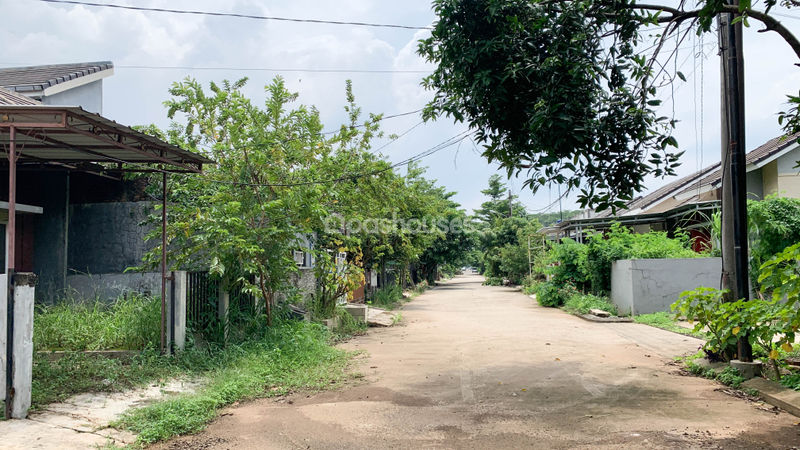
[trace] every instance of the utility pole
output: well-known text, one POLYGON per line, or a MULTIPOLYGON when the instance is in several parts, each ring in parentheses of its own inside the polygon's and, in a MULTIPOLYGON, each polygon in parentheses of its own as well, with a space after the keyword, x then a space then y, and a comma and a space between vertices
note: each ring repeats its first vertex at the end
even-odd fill
MULTIPOLYGON (((721 241, 722 249, 722 288, 728 291, 724 301, 748 300, 750 296, 748 269, 748 241, 746 195, 746 167, 743 54, 742 37, 742 23, 731 24, 735 17, 733 13, 723 13, 718 16, 720 53, 721 57, 721 102, 722 130, 721 149, 722 197, 721 241)), ((738 342, 738 359, 744 362, 752 362, 752 350, 746 335, 740 335, 738 342)), ((739 0, 727 0, 727 4, 738 6, 739 0)))
POLYGON ((509 213, 509 218, 513 217, 512 202, 512 193, 510 188, 508 191, 508 195, 509 213))
POLYGON ((531 251, 531 238, 529 234, 528 239, 528 253, 529 273, 529 277, 532 277, 532 270, 531 251))

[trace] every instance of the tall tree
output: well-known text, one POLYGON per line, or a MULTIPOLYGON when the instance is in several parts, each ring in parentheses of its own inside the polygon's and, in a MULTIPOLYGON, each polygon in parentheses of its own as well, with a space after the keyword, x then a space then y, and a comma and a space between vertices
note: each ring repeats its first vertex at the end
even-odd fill
MULTIPOLYGON (((664 74, 670 81, 684 75, 667 71, 666 65, 656 63, 669 36, 677 34, 679 43, 693 28, 706 33, 718 14, 732 12, 741 20, 756 19, 768 30, 778 32, 800 57, 800 42, 768 12, 778 0, 768 0, 763 11, 755 9, 749 0, 733 6, 719 0, 701 0, 697 9, 686 9, 683 1, 679 7, 638 3, 633 0, 435 0, 433 4, 438 17, 430 37, 420 42, 419 53, 438 67, 423 83, 436 94, 424 113, 429 119, 444 115, 469 123, 484 146, 484 155, 491 161, 496 161, 511 174, 527 173, 526 185, 534 189, 555 182, 577 191, 579 204, 600 210, 622 204, 643 188, 644 177, 673 175, 680 156, 672 132, 674 120, 657 115, 655 109, 660 103, 657 88, 664 74), (653 56, 645 56, 638 46, 648 43, 647 31, 657 24, 665 28, 652 39, 653 56)), ((800 111, 795 107, 782 115, 788 129, 800 129, 800 111)), ((785 6, 796 6, 794 2, 787 0, 785 6)))

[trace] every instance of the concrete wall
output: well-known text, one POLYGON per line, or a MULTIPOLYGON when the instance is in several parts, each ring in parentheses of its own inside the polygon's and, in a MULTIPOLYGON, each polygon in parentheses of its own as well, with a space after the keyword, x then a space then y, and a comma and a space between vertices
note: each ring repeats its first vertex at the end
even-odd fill
POLYGON ((755 200, 762 200, 764 197, 764 189, 763 182, 762 169, 757 169, 746 173, 746 180, 747 198, 755 200))
POLYGON ((644 314, 662 311, 670 311, 670 305, 679 299, 681 292, 701 287, 720 288, 721 258, 682 258, 680 259, 650 259, 620 260, 612 263, 611 286, 611 300, 618 307, 620 314, 644 314))
POLYGON ((161 272, 131 273, 89 274, 73 274, 67 276, 67 294, 82 298, 111 301, 126 293, 133 292, 157 296, 161 295, 161 272))
POLYGON ((39 284, 37 288, 37 301, 47 303, 54 303, 65 287, 65 279, 67 271, 67 258, 69 210, 67 204, 69 193, 69 179, 67 174, 55 172, 47 176, 37 178, 39 185, 49 195, 42 195, 37 201, 36 206, 43 207, 43 214, 35 216, 34 231, 34 264, 33 271, 39 276, 39 284))
POLYGON ((71 273, 102 274, 123 272, 128 268, 141 264, 143 255, 158 242, 145 243, 145 238, 150 228, 142 224, 153 210, 153 202, 112 202, 108 203, 74 204, 70 206, 68 268, 71 273))
POLYGON ((313 295, 316 289, 316 280, 313 268, 299 268, 297 273, 291 274, 290 284, 297 288, 305 295, 313 295))
POLYGON ((102 84, 102 79, 52 95, 42 97, 41 101, 46 105, 73 106, 79 106, 88 111, 93 113, 102 114, 103 97, 102 84))
POLYGON ((775 194, 779 190, 778 181, 778 172, 777 161, 772 161, 774 162, 769 163, 762 167, 763 191, 764 196, 775 194))

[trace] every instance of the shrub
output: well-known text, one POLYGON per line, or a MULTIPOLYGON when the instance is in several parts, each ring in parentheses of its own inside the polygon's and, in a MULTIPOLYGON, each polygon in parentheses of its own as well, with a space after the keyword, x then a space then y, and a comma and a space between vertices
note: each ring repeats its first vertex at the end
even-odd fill
POLYGON ((551 277, 551 281, 559 286, 564 286, 570 284, 581 289, 585 289, 588 279, 586 270, 587 256, 587 246, 579 243, 569 238, 564 238, 558 243, 554 244, 548 254, 547 262, 548 264, 546 271, 551 277))
POLYGON ((607 297, 597 296, 590 294, 575 293, 569 297, 564 304, 563 309, 571 313, 587 314, 592 309, 597 309, 609 312, 611 314, 616 316, 618 313, 616 306, 610 302, 607 297))
POLYGON ((487 277, 483 284, 489 286, 501 286, 503 283, 503 279, 500 277, 487 277))
POLYGON ((771 196, 762 201, 748 201, 748 215, 750 242, 751 279, 754 285, 758 285, 757 278, 761 265, 788 247, 800 241, 800 199, 785 198, 771 196))
POLYGON ((568 284, 563 286, 559 286, 549 280, 538 284, 536 287, 536 294, 538 303, 542 306, 549 307, 559 307, 565 304, 565 303, 571 296, 576 294, 577 292, 574 286, 568 284))
POLYGON ((624 259, 643 258, 653 259, 658 258, 689 258, 701 256, 690 248, 690 241, 688 235, 684 233, 677 233, 675 238, 669 238, 665 232, 651 232, 643 234, 635 234, 618 223, 614 223, 606 233, 595 233, 590 236, 586 252, 586 266, 587 277, 591 284, 592 291, 596 294, 604 294, 610 292, 611 280, 611 267, 613 261, 624 259))
POLYGON ((724 291, 710 288, 699 288, 682 294, 680 300, 672 305, 672 309, 680 315, 684 315, 690 322, 697 321, 693 331, 698 332, 704 328, 708 329, 710 335, 704 347, 709 356, 723 356, 730 359, 733 355, 731 350, 741 336, 746 336, 751 345, 763 348, 778 375, 777 360, 780 356, 778 349, 780 347, 787 351, 791 351, 797 327, 795 323, 796 311, 792 306, 778 300, 768 301, 757 299, 746 301, 722 302, 724 291))

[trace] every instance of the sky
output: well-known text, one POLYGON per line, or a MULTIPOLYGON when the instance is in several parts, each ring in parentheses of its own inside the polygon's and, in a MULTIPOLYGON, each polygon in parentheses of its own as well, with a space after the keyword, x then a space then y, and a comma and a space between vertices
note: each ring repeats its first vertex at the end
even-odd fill
MULTIPOLYGON (((5 19, 0 31, 0 67, 111 60, 115 65, 115 74, 104 80, 104 115, 126 125, 155 124, 165 128, 169 123, 163 103, 173 82, 190 76, 203 83, 249 77, 245 91, 260 104, 264 99, 263 87, 280 74, 291 90, 299 93, 298 103, 317 106, 326 129, 333 130, 345 121, 345 80, 352 79, 356 100, 365 113, 398 114, 418 110, 433 96, 419 85, 422 78, 434 68, 415 53, 418 39, 428 36, 428 31, 198 16, 55 4, 34 0, 0 0, 0 15, 5 19), (391 73, 333 73, 282 71, 276 69, 383 70, 391 73), (227 70, 201 70, 221 67, 227 70)), ((660 92, 664 101, 660 113, 679 119, 675 135, 684 153, 678 175, 686 175, 720 160, 719 67, 715 33, 698 38, 691 32, 681 44, 671 67, 679 70, 687 77, 660 92)), ((436 21, 429 0, 384 1, 380 0, 304 0, 282 1, 234 0, 225 2, 202 0, 104 0, 101 2, 153 7, 241 13, 294 18, 385 23, 425 27, 436 21)), ((784 108, 787 94, 798 93, 800 74, 797 57, 776 33, 757 33, 758 25, 753 21, 745 33, 746 146, 749 151, 781 133, 775 114, 784 108)), ((479 207, 490 174, 506 175, 480 155, 481 149, 468 140, 423 159, 429 176, 456 193, 455 198, 467 211, 479 207)), ((397 162, 428 149, 468 129, 447 119, 422 124, 419 115, 414 114, 382 121, 384 132, 404 136, 389 144, 388 137, 375 144, 389 160, 397 162)), ((558 186, 540 189, 536 194, 522 189, 523 179, 511 179, 508 184, 530 212, 558 211, 558 186)), ((800 10, 775 9, 780 20, 796 34, 800 36, 800 10)), ((647 189, 655 189, 672 179, 647 179, 647 189)), ((564 209, 577 208, 572 194, 560 203, 564 209)))

